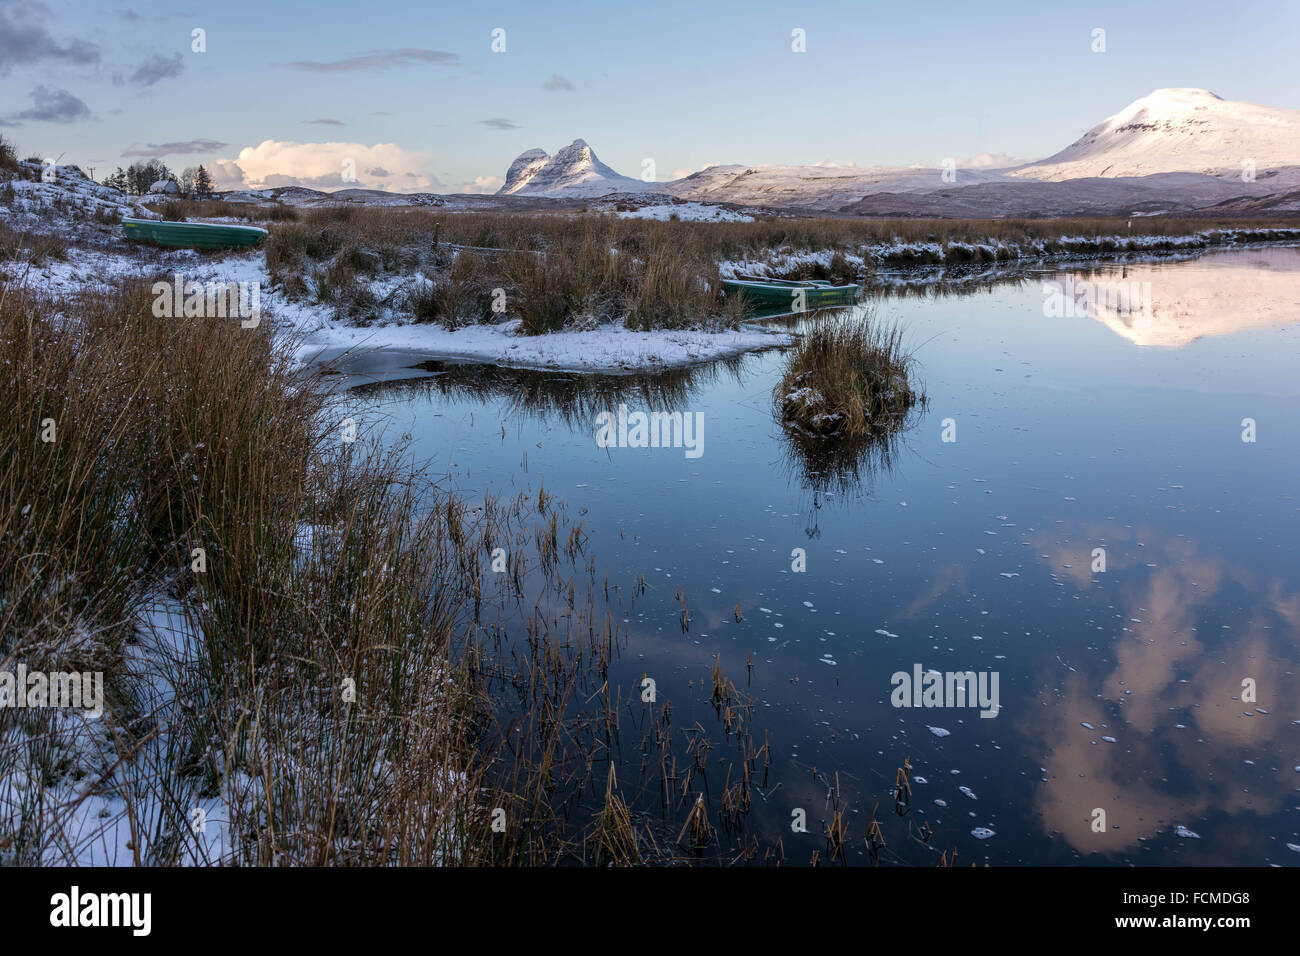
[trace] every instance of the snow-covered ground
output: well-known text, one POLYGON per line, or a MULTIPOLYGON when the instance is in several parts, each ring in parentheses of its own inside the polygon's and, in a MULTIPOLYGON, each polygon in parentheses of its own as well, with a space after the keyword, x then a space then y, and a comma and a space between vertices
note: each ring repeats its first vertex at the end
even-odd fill
POLYGON ((617 213, 620 218, 631 219, 648 219, 662 221, 676 218, 682 221, 711 222, 754 222, 753 217, 721 206, 696 202, 684 203, 651 205, 628 211, 622 211, 617 213))
POLYGON ((363 347, 415 353, 432 357, 479 361, 505 366, 580 371, 631 371, 689 365, 790 343, 789 335, 756 331, 728 331, 662 330, 639 333, 613 324, 589 331, 563 331, 540 336, 518 334, 519 319, 496 325, 476 325, 453 331, 432 325, 405 324, 363 328, 349 327, 327 322, 305 338, 299 354, 305 358, 332 347, 363 347))
MULTIPOLYGON (((124 244, 115 227, 96 223, 94 217, 100 209, 127 215, 159 217, 111 189, 90 181, 74 167, 57 167, 53 182, 13 179, 14 203, 0 206, 0 220, 13 227, 51 233, 72 243, 64 258, 47 258, 35 265, 0 260, 0 275, 21 281, 28 287, 61 296, 105 286, 127 276, 170 277, 179 273, 188 281, 229 281, 258 283, 262 313, 273 329, 302 343, 299 354, 306 362, 316 353, 348 348, 407 352, 427 357, 477 361, 508 366, 591 372, 643 370, 688 365, 790 343, 788 334, 758 330, 734 331, 679 330, 636 332, 615 324, 538 336, 520 334, 518 320, 453 330, 430 324, 417 324, 392 309, 383 320, 363 327, 336 320, 331 306, 287 299, 272 285, 262 250, 214 258, 183 249, 170 250, 124 244)), ((679 203, 667 207, 683 218, 735 215, 722 208, 696 203, 679 203)), ((423 277, 387 277, 371 282, 377 298, 385 299, 423 277)))
MULTIPOLYGON (((23 267, 0 263, 0 272, 23 278, 27 287, 62 296, 107 284, 125 276, 181 273, 186 281, 259 282, 262 316, 275 331, 299 341, 299 358, 308 363, 315 354, 342 349, 370 349, 413 353, 424 357, 477 361, 504 366, 591 372, 619 372, 685 366, 790 343, 788 334, 758 330, 725 331, 683 330, 632 331, 617 324, 581 331, 563 331, 537 336, 521 334, 519 320, 450 330, 440 325, 415 323, 395 317, 384 323, 358 326, 335 320, 331 306, 288 300, 271 283, 262 252, 236 254, 220 259, 204 259, 184 250, 169 252, 152 262, 129 255, 72 247, 64 260, 49 260, 37 266, 23 267)), ((407 280, 390 278, 376 281, 372 287, 381 299, 407 280)))
MULTIPOLYGON (((620 372, 684 366, 788 344, 792 338, 783 333, 754 330, 730 331, 678 330, 634 331, 613 323, 582 331, 561 331, 538 336, 520 333, 517 319, 489 325, 473 325, 452 331, 440 325, 413 322, 396 316, 384 323, 359 326, 335 320, 331 306, 286 299, 270 282, 262 254, 252 253, 194 264, 185 278, 204 282, 211 281, 261 282, 261 306, 273 329, 299 341, 299 357, 306 363, 319 353, 344 349, 369 349, 409 353, 426 357, 476 361, 503 366, 590 372, 620 372)), ((371 285, 379 299, 390 295, 403 284, 414 280, 398 278, 379 279, 371 285)))

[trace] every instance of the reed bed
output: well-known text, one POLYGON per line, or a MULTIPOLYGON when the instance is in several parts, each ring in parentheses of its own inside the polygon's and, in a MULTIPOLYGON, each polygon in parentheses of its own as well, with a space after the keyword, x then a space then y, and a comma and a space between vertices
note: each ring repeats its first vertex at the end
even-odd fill
POLYGON ((25 265, 38 266, 51 259, 62 260, 66 259, 69 243, 63 237, 32 231, 15 229, 3 221, 0 221, 0 261, 9 261, 25 265))
MULTIPOLYGON (((769 219, 722 223, 626 220, 611 215, 433 211, 339 205, 300 210, 297 220, 274 227, 266 250, 269 273, 288 293, 334 306, 338 316, 362 323, 389 316, 456 327, 517 317, 528 335, 618 321, 633 329, 737 327, 741 304, 723 297, 719 264, 730 262, 780 278, 859 282, 880 271, 937 266, 970 269, 1026 259, 1195 250, 1232 242, 1300 239, 1300 224, 1293 218, 1249 222, 1187 217, 1154 217, 1146 219, 970 220, 769 219), (378 279, 411 278, 398 289, 375 294, 378 279)), ((253 206, 245 215, 273 216, 253 206)))
POLYGON ((338 314, 351 318, 374 318, 381 304, 367 292, 373 279, 388 275, 415 276, 388 305, 415 321, 441 323, 450 328, 517 317, 527 335, 620 321, 632 329, 736 327, 740 319, 740 303, 724 300, 716 262, 661 235, 644 236, 618 227, 619 220, 580 217, 571 221, 542 216, 438 216, 426 212, 332 207, 308 211, 300 223, 275 228, 266 252, 270 276, 292 294, 335 305, 338 314))
POLYGON ((169 199, 155 209, 165 221, 186 221, 191 219, 236 218, 256 222, 293 222, 299 220, 299 211, 294 207, 278 203, 243 202, 217 199, 169 199))
POLYGON ((0 360, 10 381, 0 398, 0 668, 100 670, 107 684, 105 717, 84 722, 57 711, 0 711, 0 860, 16 863, 75 863, 126 827, 133 864, 370 865, 727 862, 755 857, 755 843, 743 833, 752 784, 765 785, 771 750, 752 739, 752 700, 719 677, 717 741, 697 722, 685 736, 673 728, 671 701, 647 702, 612 677, 633 606, 647 593, 644 579, 619 582, 598 573, 582 524, 543 489, 508 500, 464 501, 414 469, 404 450, 363 429, 356 442, 340 440, 340 423, 355 410, 290 361, 292 344, 229 321, 154 318, 147 281, 125 281, 113 289, 57 302, 10 283, 0 285, 0 360), (205 807, 219 836, 191 826, 205 807), (671 838, 685 825, 694 838, 684 852, 671 838), (709 819, 726 819, 727 836, 714 835, 709 819))

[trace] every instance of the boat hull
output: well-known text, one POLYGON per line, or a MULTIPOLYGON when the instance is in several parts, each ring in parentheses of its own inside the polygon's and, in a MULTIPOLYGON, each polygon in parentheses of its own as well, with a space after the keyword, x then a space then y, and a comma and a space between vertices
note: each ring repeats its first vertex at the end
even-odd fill
POLYGON ((160 245, 201 249, 244 248, 256 246, 266 238, 268 231, 257 227, 222 224, 172 222, 124 218, 121 225, 127 239, 152 242, 160 245))
POLYGON ((817 282, 799 285, 793 284, 787 285, 739 280, 723 280, 722 284, 727 295, 739 295, 750 309, 762 311, 782 309, 786 312, 796 312, 822 308, 852 306, 856 301, 859 289, 856 285, 840 286, 817 282))

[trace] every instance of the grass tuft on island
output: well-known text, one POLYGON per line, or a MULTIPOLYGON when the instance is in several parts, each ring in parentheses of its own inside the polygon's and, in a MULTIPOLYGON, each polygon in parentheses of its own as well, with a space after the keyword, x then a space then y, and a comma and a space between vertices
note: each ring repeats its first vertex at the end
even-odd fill
POLYGON ((858 440, 899 431, 910 409, 926 402, 925 396, 911 381, 913 359, 904 346, 901 329, 876 323, 870 316, 857 320, 841 313, 821 323, 802 335, 789 355, 781 379, 773 391, 784 423, 820 438, 858 440))

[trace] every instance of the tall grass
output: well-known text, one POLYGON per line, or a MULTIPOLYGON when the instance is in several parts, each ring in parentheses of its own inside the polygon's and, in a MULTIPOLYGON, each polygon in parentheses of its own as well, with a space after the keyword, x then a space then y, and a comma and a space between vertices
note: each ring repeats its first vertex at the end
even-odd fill
MULTIPOLYGON (((10 382, 0 395, 0 634, 3 665, 104 670, 113 702, 107 721, 125 768, 104 785, 128 807, 137 862, 171 863, 203 848, 183 835, 195 800, 227 791, 236 841, 226 863, 450 862, 467 851, 468 747, 458 725, 467 700, 451 677, 447 646, 451 623, 442 528, 421 512, 419 484, 395 451, 336 442, 323 391, 298 380, 285 346, 233 322, 155 319, 147 284, 126 282, 113 292, 55 304, 12 286, 0 286, 0 358, 10 382), (147 604, 171 601, 194 639, 170 674, 173 697, 162 703, 127 661, 147 604)), ((11 810, 29 795, 12 789, 17 778, 45 779, 51 790, 23 815, 25 832, 0 836, 28 861, 77 858, 60 825, 72 808, 56 804, 52 784, 61 761, 55 719, 3 713, 0 733, 6 768, 0 808, 11 810)), ((0 830, 15 818, 0 813, 0 830)))
POLYGON ((699 819, 701 789, 745 808, 761 751, 749 730, 751 702, 731 685, 717 710, 735 761, 701 760, 709 745, 698 723, 686 741, 672 728, 670 707, 648 707, 636 689, 613 685, 610 670, 640 589, 597 578, 583 531, 544 490, 509 501, 463 501, 426 479, 403 452, 364 432, 348 443, 341 428, 356 410, 292 364, 293 345, 227 320, 155 318, 148 283, 129 281, 73 300, 52 300, 10 283, 0 285, 0 363, 10 380, 0 399, 0 669, 101 670, 109 689, 104 720, 80 722, 61 712, 0 709, 0 862, 76 863, 94 846, 128 846, 128 862, 276 865, 605 862, 672 858, 638 823, 651 805, 667 819, 699 819), (613 772, 620 714, 629 707, 641 741, 642 773, 620 787, 613 772), (207 807, 222 841, 192 829, 195 809, 207 807), (744 783, 710 790, 710 771, 744 783), (507 568, 489 574, 488 558, 508 554, 507 568))
POLYGON ((40 265, 51 259, 62 260, 66 258, 69 242, 61 236, 33 231, 15 229, 3 221, 0 221, 0 259, 35 266, 40 265))
POLYGON ((436 216, 426 212, 340 207, 310 211, 301 223, 274 230, 266 253, 272 279, 322 302, 352 303, 369 277, 392 271, 418 272, 430 278, 409 288, 402 304, 416 321, 438 321, 451 327, 503 318, 518 318, 525 334, 539 334, 596 323, 621 322, 634 329, 737 326, 740 304, 723 300, 716 262, 660 235, 647 236, 620 228, 618 220, 583 218, 565 220, 552 217, 436 216), (347 263, 351 271, 339 278, 339 265, 347 263), (364 267, 356 268, 357 256, 364 257, 364 267))
POLYGON ((258 222, 294 222, 300 217, 296 208, 278 203, 257 203, 222 200, 171 199, 157 208, 165 221, 185 221, 191 219, 218 218, 229 217, 258 222))
POLYGON ((298 220, 274 228, 266 250, 269 273, 289 292, 334 305, 341 316, 366 321, 388 308, 413 320, 458 325, 516 317, 527 334, 539 334, 592 323, 621 322, 634 329, 737 326, 740 306, 721 297, 719 262, 742 262, 781 278, 858 282, 878 270, 933 266, 976 266, 1035 258, 1203 248, 1229 242, 1300 237, 1300 220, 1284 218, 1240 224, 1211 218, 1155 217, 1147 219, 967 220, 769 219, 746 223, 707 223, 624 220, 612 215, 479 213, 341 206, 306 209, 298 220), (372 279, 388 274, 426 276, 386 304, 367 294, 372 279))
POLYGON ((909 378, 913 363, 905 347, 901 329, 866 319, 854 319, 840 315, 827 318, 802 335, 788 356, 774 394, 785 421, 822 436, 862 439, 874 433, 896 431, 912 407, 926 400, 909 378))

